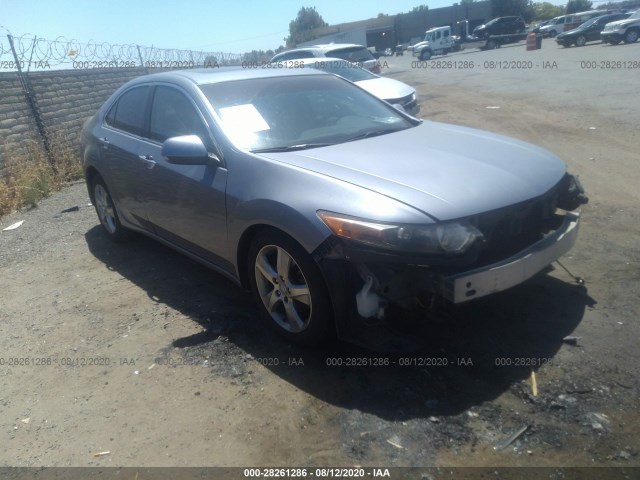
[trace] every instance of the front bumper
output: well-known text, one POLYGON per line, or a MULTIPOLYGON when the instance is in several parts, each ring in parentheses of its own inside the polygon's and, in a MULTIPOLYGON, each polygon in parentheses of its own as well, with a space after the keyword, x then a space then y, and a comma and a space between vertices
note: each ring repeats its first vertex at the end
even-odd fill
POLYGON ((441 277, 440 281, 439 292, 444 298, 454 303, 460 303, 464 302, 508 289, 525 281, 541 271, 572 248, 578 235, 580 212, 567 212, 561 226, 551 234, 522 251, 505 260, 470 271, 441 277))
POLYGON ((601 38, 602 42, 606 43, 610 43, 610 41, 621 42, 624 38, 622 34, 617 31, 612 31, 608 32, 602 32, 601 34, 601 38))

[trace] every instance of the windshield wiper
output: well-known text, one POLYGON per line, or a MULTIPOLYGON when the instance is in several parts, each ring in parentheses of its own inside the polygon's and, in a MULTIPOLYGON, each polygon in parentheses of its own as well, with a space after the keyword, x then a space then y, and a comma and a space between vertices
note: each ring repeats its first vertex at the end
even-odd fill
POLYGON ((385 129, 381 130, 376 130, 370 131, 357 135, 346 140, 348 142, 378 136, 386 134, 400 131, 405 129, 385 129))
POLYGON ((253 153, 258 153, 281 152, 286 152, 316 148, 328 146, 333 145, 333 143, 304 143, 306 144, 301 144, 285 146, 273 147, 252 150, 253 153))

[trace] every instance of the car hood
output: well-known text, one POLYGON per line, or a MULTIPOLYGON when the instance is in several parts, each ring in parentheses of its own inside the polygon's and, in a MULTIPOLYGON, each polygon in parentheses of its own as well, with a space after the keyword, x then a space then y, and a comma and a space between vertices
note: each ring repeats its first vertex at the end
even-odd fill
POLYGON ((589 29, 585 28, 578 27, 571 30, 558 34, 556 38, 561 39, 565 37, 574 35, 579 34, 584 31, 589 29))
POLYGON ((379 98, 386 100, 391 100, 400 99, 410 95, 416 91, 408 85, 396 80, 389 78, 380 77, 356 82, 357 85, 379 98))
POLYGON ((440 123, 426 121, 416 127, 390 134, 326 147, 290 152, 259 154, 265 157, 347 182, 379 193, 415 208, 437 220, 448 220, 465 217, 522 202, 542 195, 551 189, 566 173, 565 163, 550 152, 520 141, 482 131, 440 123))
POLYGON ((637 19, 632 19, 626 18, 628 19, 624 19, 608 23, 605 25, 605 29, 608 30, 615 30, 622 27, 626 26, 627 24, 631 24, 636 22, 640 22, 640 19, 636 18, 637 19))

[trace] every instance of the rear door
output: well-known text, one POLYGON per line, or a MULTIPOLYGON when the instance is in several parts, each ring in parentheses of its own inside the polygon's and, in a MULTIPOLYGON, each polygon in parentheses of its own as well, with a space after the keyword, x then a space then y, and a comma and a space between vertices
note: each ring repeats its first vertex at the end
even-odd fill
POLYGON ((144 167, 138 156, 142 138, 142 133, 146 127, 146 114, 150 97, 151 87, 147 85, 133 87, 123 92, 109 110, 102 124, 98 128, 96 135, 101 146, 102 163, 100 167, 100 172, 106 182, 120 215, 127 221, 141 227, 145 228, 145 207, 139 184, 139 180, 144 167))

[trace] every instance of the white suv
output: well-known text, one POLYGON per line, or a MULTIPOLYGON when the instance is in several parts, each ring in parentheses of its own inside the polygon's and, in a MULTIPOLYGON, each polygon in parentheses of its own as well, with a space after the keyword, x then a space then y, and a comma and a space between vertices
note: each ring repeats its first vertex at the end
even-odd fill
POLYGON ((271 62, 279 62, 306 58, 323 57, 330 57, 342 59, 360 66, 367 69, 376 74, 380 73, 380 65, 367 48, 361 45, 353 44, 326 44, 324 45, 317 45, 299 48, 276 54, 271 60, 271 62))
POLYGON ((638 10, 626 19, 613 22, 607 24, 601 34, 601 38, 602 42, 616 45, 623 41, 626 43, 633 43, 637 41, 640 34, 640 10, 638 10))

